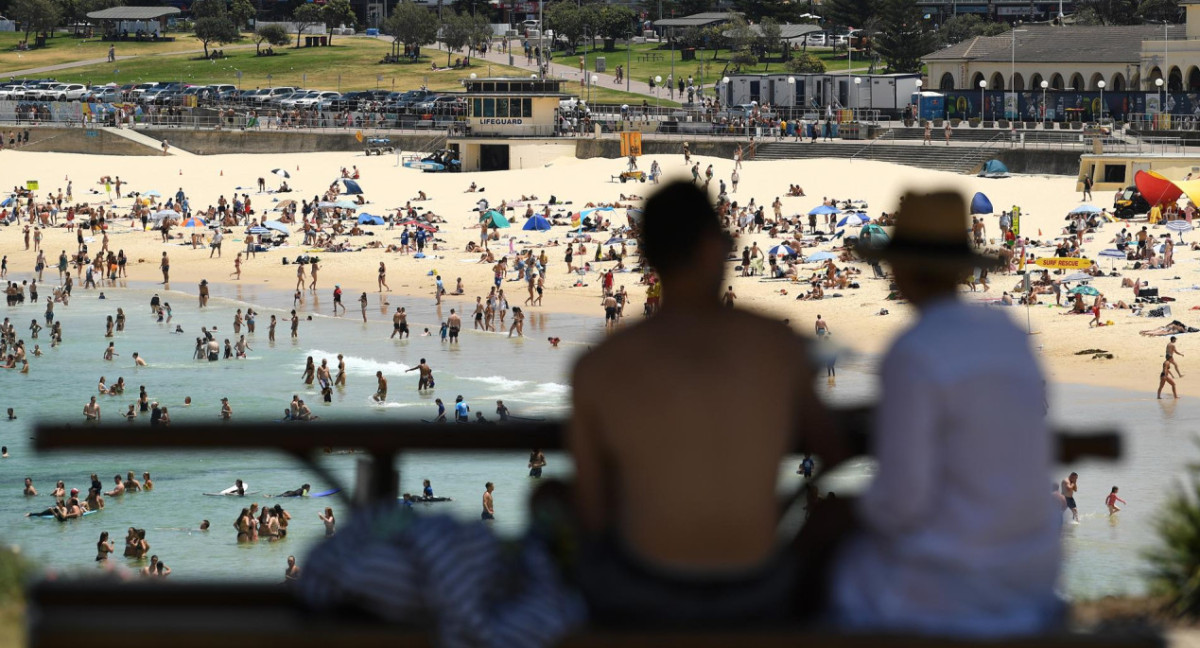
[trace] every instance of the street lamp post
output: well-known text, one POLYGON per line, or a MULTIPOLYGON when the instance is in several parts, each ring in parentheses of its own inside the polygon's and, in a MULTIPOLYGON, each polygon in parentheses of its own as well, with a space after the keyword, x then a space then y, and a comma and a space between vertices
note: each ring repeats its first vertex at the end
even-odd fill
MULTIPOLYGON (((790 102, 790 107, 794 110, 796 106, 796 93, 795 88, 796 84, 796 80, 794 76, 789 76, 787 79, 787 83, 790 87, 789 90, 790 102)), ((789 117, 789 122, 792 121, 789 117)))
POLYGON ((853 112, 854 120, 856 122, 860 121, 860 117, 858 114, 858 110, 861 103, 860 88, 862 80, 861 78, 854 78, 854 94, 855 94, 852 108, 853 112))
POLYGON ((660 107, 659 94, 660 96, 661 85, 663 80, 661 76, 659 75, 654 77, 655 85, 656 104, 656 108, 660 107))
POLYGON ((1019 30, 1014 27, 1014 28, 1010 30, 1012 33, 1012 48, 1010 66, 1010 76, 1008 88, 1009 92, 1016 92, 1015 81, 1015 61, 1016 39, 1016 33, 1020 32, 1023 33, 1029 31, 1023 29, 1019 30))
POLYGON ((1104 90, 1106 86, 1106 82, 1104 80, 1100 80, 1097 85, 1100 91, 1100 110, 1099 123, 1101 127, 1103 126, 1104 110, 1105 106, 1104 101, 1104 90))
MULTIPOLYGON (((729 89, 730 79, 728 76, 724 76, 721 81, 725 91, 725 106, 728 107, 731 103, 731 97, 729 97, 729 89)), ((718 93, 718 99, 720 99, 720 93, 718 93)))
POLYGON ((1048 81, 1044 80, 1039 84, 1043 91, 1043 102, 1042 106, 1043 118, 1043 127, 1045 131, 1048 114, 1047 105, 1047 90, 1049 86, 1048 81))
POLYGON ((980 89, 981 94, 980 111, 980 120, 982 121, 984 117, 985 90, 986 90, 988 84, 986 80, 981 79, 978 84, 980 89))
POLYGON ((1162 91, 1162 96, 1159 113, 1159 121, 1160 127, 1164 122, 1161 116, 1165 111, 1166 107, 1166 97, 1165 84, 1163 78, 1160 77, 1155 80, 1155 84, 1158 90, 1162 91))
POLYGON ((916 122, 919 126, 922 118, 921 113, 921 103, 923 80, 918 78, 915 82, 917 90, 917 102, 916 106, 917 110, 916 118, 916 122))

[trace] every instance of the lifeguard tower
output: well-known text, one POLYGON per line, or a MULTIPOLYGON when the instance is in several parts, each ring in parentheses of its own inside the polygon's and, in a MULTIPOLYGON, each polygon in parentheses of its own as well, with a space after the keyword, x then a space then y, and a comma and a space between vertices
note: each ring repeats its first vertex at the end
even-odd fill
POLYGON ((541 167, 562 155, 575 156, 575 140, 556 137, 559 103, 571 97, 561 91, 562 80, 512 77, 464 78, 467 117, 465 125, 453 130, 448 140, 450 147, 458 149, 463 171, 490 171, 541 167))

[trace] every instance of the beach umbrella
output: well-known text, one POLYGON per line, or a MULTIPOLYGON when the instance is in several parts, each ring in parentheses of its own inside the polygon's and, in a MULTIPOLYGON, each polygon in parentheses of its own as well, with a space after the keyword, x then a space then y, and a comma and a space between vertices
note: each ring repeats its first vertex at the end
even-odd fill
POLYGON ((1159 205, 1174 202, 1182 195, 1183 191, 1171 181, 1161 174, 1154 171, 1139 170, 1134 177, 1134 183, 1145 200, 1151 205, 1159 205))
POLYGON ((266 221, 261 225, 266 228, 281 232, 286 235, 290 234, 290 230, 287 224, 280 221, 266 221))
POLYGON ((1097 296, 1101 293, 1097 289, 1091 286, 1083 285, 1074 288, 1068 291, 1068 294, 1080 294, 1090 296, 1097 296))
POLYGON ((253 226, 248 229, 246 233, 253 235, 261 235, 270 234, 272 230, 268 228, 260 226, 253 226))
POLYGON ((808 262, 820 262, 837 258, 835 255, 829 252, 825 251, 821 251, 813 254, 806 258, 808 262))
POLYGON ((169 218, 179 218, 180 214, 172 210, 166 209, 155 212, 151 217, 152 219, 157 221, 169 218))
POLYGON ((1088 204, 1084 204, 1076 207, 1067 213, 1068 215, 1083 214, 1091 214, 1100 213, 1101 209, 1088 204))
POLYGON ((837 223, 837 227, 844 227, 848 226, 852 227, 861 226, 869 221, 869 217, 862 213, 852 212, 837 223))
POLYGON ((814 208, 807 213, 810 215, 819 215, 838 214, 842 211, 834 207, 827 205, 821 205, 814 208))
POLYGON ((427 230, 427 231, 436 232, 437 228, 435 226, 412 219, 409 219, 399 223, 402 226, 415 226, 419 228, 427 230))
POLYGON ((364 193, 357 181, 350 179, 342 179, 338 180, 344 186, 344 193, 351 195, 358 195, 364 193))
POLYGON ((1182 235, 1183 233, 1194 229, 1191 223, 1190 223, 1185 220, 1180 219, 1176 220, 1173 220, 1166 223, 1166 228, 1179 233, 1180 242, 1183 243, 1183 239, 1182 235))
POLYGON ((627 208, 627 217, 636 222, 640 222, 643 216, 643 210, 639 208, 627 208))
POLYGON ((618 236, 614 236, 604 243, 604 245, 612 245, 626 243, 627 239, 618 236))
POLYGON ((341 199, 332 204, 336 207, 339 207, 345 209, 353 210, 357 210, 360 205, 352 201, 341 199))
POLYGON ((364 212, 359 217, 357 221, 358 224, 381 225, 385 223, 384 219, 381 217, 368 214, 364 212))
POLYGON ((1074 281, 1090 281, 1093 277, 1086 273, 1081 272, 1077 272, 1069 275, 1065 277, 1063 277, 1061 281, 1067 282, 1074 281))
POLYGON ((978 192, 974 194, 971 203, 971 215, 982 214, 992 214, 994 211, 992 204, 985 194, 978 192))
POLYGON ((1107 249, 1100 252, 1097 256, 1118 259, 1126 259, 1126 253, 1120 250, 1116 249, 1107 249))
POLYGON ((206 222, 202 219, 198 217, 193 216, 186 219, 183 224, 184 227, 206 227, 206 222))
POLYGON ((521 229, 528 231, 547 231, 552 227, 549 221, 539 214, 535 214, 527 220, 521 229))
POLYGON ((769 249, 769 254, 777 256, 793 256, 797 252, 786 244, 779 244, 769 249))
POLYGON ((271 171, 272 174, 285 178, 290 178, 289 172, 285 169, 280 168, 276 168, 271 171))
POLYGON ((600 207, 596 208, 592 208, 583 210, 579 213, 581 219, 587 217, 593 213, 602 211, 605 212, 609 212, 616 211, 611 207, 600 207))
POLYGON ((296 204, 294 200, 282 200, 275 206, 274 211, 283 211, 290 208, 296 204))
POLYGON ((8 207, 13 204, 15 199, 14 196, 11 195, 7 197, 2 201, 0 201, 0 207, 8 207))
POLYGON ((153 190, 140 194, 145 197, 161 197, 161 193, 157 190, 153 190))

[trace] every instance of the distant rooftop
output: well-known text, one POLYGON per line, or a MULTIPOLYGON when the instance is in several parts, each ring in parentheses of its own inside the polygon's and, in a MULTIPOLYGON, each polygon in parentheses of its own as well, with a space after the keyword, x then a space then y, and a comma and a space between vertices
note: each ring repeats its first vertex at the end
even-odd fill
POLYGON ((732 12, 703 12, 684 17, 663 19, 662 20, 654 21, 654 25, 660 27, 701 27, 731 20, 736 14, 732 12))
MULTIPOLYGON (((1070 61, 1104 63, 1136 63, 1140 60, 1141 42, 1147 40, 1161 40, 1164 33, 1164 26, 1150 24, 1126 26, 1026 25, 1016 33, 1016 61, 1028 63, 1052 63, 1070 61)), ((1009 32, 996 36, 971 38, 923 57, 924 61, 964 60, 982 62, 1009 62, 1013 55, 1013 35, 1009 32)), ((1166 27, 1168 41, 1185 39, 1185 25, 1179 24, 1166 27)), ((1193 3, 1200 0, 1186 0, 1193 3)))
POLYGON ((157 19, 182 13, 178 8, 165 6, 155 7, 122 6, 91 12, 87 14, 88 19, 101 20, 128 20, 132 21, 157 19))

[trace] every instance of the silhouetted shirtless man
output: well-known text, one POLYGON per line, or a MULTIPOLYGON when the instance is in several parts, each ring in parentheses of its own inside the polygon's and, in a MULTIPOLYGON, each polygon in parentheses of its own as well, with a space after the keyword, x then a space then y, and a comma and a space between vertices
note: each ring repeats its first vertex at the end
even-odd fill
POLYGON ((780 462, 801 440, 804 447, 824 457, 840 457, 826 428, 824 410, 813 394, 810 366, 803 341, 780 322, 722 304, 722 283, 731 242, 703 191, 685 183, 673 183, 646 201, 641 247, 647 263, 658 271, 663 283, 663 305, 658 315, 616 332, 576 364, 572 385, 575 408, 567 439, 576 464, 576 510, 589 540, 582 558, 582 585, 595 618, 692 624, 782 617, 788 610, 788 595, 796 573, 777 547, 778 504, 775 491, 780 462), (700 482, 716 474, 739 486, 731 489, 705 489, 700 482), (703 403, 736 402, 745 406, 738 409, 702 406, 703 403), (631 358, 644 368, 634 376, 627 369, 631 358))

